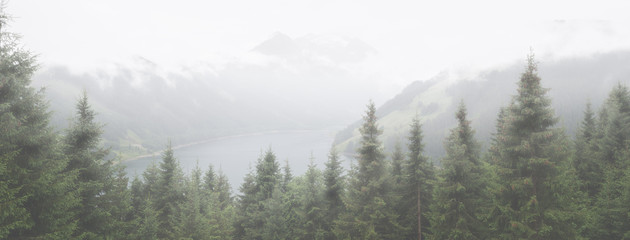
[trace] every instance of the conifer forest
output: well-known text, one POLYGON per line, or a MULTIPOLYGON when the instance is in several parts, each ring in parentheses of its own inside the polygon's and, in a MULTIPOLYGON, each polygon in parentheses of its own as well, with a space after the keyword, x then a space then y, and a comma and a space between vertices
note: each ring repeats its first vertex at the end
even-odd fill
MULTIPOLYGON (((456 111, 449 113, 456 126, 439 130, 447 133, 444 139, 426 138, 422 117, 418 115, 405 120, 408 130, 391 150, 386 150, 376 104, 368 99, 358 130, 360 138, 349 158, 332 145, 325 164, 321 166, 311 161, 303 174, 294 174, 291 164, 278 158, 272 146, 259 146, 265 150, 252 163, 237 190, 233 188, 222 168, 211 165, 185 173, 179 163, 177 151, 168 139, 163 139, 161 159, 135 177, 128 175, 120 161, 103 142, 104 126, 110 123, 97 121, 98 111, 93 107, 89 92, 85 91, 76 99, 73 115, 62 130, 56 130, 51 123, 52 112, 44 91, 32 86, 32 77, 39 67, 37 55, 30 52, 20 41, 20 35, 0 29, 0 195, 0 239, 334 239, 630 239, 630 89, 620 82, 610 89, 605 101, 598 108, 586 103, 578 113, 579 128, 569 135, 556 114, 545 80, 539 76, 539 62, 533 52, 524 58, 519 78, 507 79, 517 86, 509 101, 503 102, 488 141, 479 140, 470 116, 477 114, 467 109, 468 102, 458 99, 456 111), (440 141, 445 154, 437 158, 426 155, 425 144, 440 141)), ((571 97, 577 102, 588 101, 579 95, 571 97)))

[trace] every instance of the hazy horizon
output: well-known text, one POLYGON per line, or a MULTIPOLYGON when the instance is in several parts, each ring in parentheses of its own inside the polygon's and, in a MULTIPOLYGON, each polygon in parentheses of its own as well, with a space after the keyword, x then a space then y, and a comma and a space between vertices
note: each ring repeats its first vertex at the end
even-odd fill
MULTIPOLYGON (((65 66, 75 73, 81 74, 112 69, 120 65, 132 68, 141 59, 154 65, 164 72, 213 72, 220 71, 230 65, 244 63, 266 67, 273 64, 315 69, 324 66, 345 71, 352 75, 347 81, 369 82, 371 86, 363 93, 380 105, 413 81, 429 79, 444 71, 463 76, 474 75, 480 71, 508 66, 517 61, 522 61, 532 47, 540 61, 552 61, 563 58, 589 55, 630 48, 630 17, 625 13, 622 1, 608 1, 592 4, 564 1, 555 2, 539 1, 518 2, 484 1, 477 2, 457 1, 433 2, 398 1, 383 3, 376 1, 363 1, 359 4, 349 1, 234 1, 215 3, 184 1, 176 4, 166 1, 109 1, 102 3, 73 0, 61 1, 26 0, 9 2, 5 11, 14 17, 7 29, 21 34, 23 45, 36 54, 43 69, 58 66, 65 66), (278 41, 271 51, 255 51, 261 45, 279 36, 284 36, 286 41, 278 41), (299 51, 292 55, 286 55, 294 44, 299 51)), ((305 73, 307 79, 326 79, 311 72, 305 73)))

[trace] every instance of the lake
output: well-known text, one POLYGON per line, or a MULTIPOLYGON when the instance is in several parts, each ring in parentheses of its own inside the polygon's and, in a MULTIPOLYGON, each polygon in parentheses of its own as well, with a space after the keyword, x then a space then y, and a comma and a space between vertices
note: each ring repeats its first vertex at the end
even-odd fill
MULTIPOLYGON (((281 167, 285 165, 287 159, 294 176, 302 175, 306 170, 312 154, 317 167, 322 171, 325 167, 325 163, 334 139, 335 130, 308 130, 304 131, 284 131, 219 138, 198 144, 179 148, 174 150, 174 155, 179 162, 184 173, 188 175, 197 163, 204 174, 210 163, 218 171, 220 167, 228 177, 234 193, 239 193, 238 189, 250 168, 254 168, 258 158, 271 147, 281 167)), ((127 173, 131 180, 136 175, 141 176, 147 167, 154 161, 159 164, 161 156, 157 155, 123 162, 126 167, 127 173)))

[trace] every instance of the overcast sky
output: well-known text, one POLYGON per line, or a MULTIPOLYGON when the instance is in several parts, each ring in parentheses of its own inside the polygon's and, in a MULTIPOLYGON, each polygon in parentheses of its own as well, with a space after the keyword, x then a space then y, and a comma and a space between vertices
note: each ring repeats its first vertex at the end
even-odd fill
POLYGON ((582 55, 621 49, 630 49, 630 4, 625 1, 513 1, 497 0, 455 1, 451 0, 429 1, 314 0, 310 1, 286 0, 229 0, 217 1, 184 0, 174 1, 148 0, 10 0, 6 11, 15 18, 8 29, 23 35, 23 42, 27 48, 38 54, 42 65, 65 64, 77 69, 97 66, 105 62, 140 56, 165 66, 184 65, 199 61, 217 63, 240 57, 278 31, 295 39, 309 34, 341 36, 359 39, 376 50, 375 57, 378 61, 378 69, 390 81, 401 87, 410 82, 429 78, 444 70, 459 71, 464 74, 486 68, 504 65, 525 58, 531 46, 542 61, 567 56, 582 55))

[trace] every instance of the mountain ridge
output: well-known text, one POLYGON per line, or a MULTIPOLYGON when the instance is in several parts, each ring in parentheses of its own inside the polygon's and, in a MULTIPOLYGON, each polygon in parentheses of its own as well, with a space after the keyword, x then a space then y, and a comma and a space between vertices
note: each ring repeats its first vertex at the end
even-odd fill
MULTIPOLYGON (((476 77, 465 77, 452 82, 447 71, 425 81, 416 81, 407 86, 403 91, 379 107, 377 111, 380 126, 384 129, 382 140, 387 151, 391 151, 397 141, 402 142, 406 141, 408 125, 417 111, 422 122, 425 136, 426 152, 435 161, 445 154, 441 145, 449 129, 456 124, 454 116, 456 104, 462 99, 467 106, 473 127, 476 131, 476 136, 487 148, 491 136, 495 129, 495 121, 500 107, 508 105, 524 67, 524 62, 517 62, 500 69, 492 69, 481 72, 476 77)), ((565 127, 567 133, 572 136, 580 120, 588 98, 596 109, 600 106, 614 85, 630 83, 630 71, 627 67, 630 63, 630 50, 604 53, 594 54, 590 56, 566 58, 552 61, 539 62, 539 74, 542 79, 542 85, 548 89, 556 115, 560 120, 559 126, 565 127)), ((358 143, 358 127, 361 121, 356 121, 337 134, 334 145, 347 156, 352 156, 358 143)))

